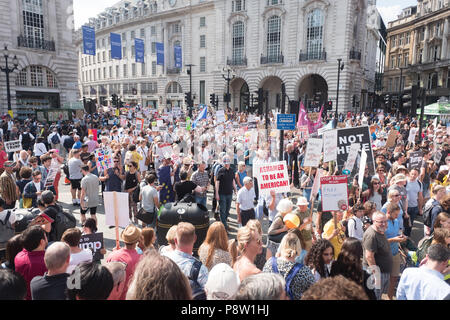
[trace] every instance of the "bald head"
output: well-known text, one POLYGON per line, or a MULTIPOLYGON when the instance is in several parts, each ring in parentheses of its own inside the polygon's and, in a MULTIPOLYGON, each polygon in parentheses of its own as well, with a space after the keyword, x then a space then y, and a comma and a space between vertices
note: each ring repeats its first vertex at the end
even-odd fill
POLYGON ((44 260, 46 266, 49 271, 56 270, 62 268, 65 264, 69 262, 70 256, 70 247, 66 243, 62 242, 55 242, 49 246, 45 252, 44 260))

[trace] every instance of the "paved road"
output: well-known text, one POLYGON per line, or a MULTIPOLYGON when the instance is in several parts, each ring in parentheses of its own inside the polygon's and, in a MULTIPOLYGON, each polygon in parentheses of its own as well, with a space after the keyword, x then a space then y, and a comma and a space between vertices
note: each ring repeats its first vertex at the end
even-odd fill
MULTIPOLYGON (((97 209, 98 232, 103 232, 104 236, 104 243, 108 253, 115 247, 115 228, 109 228, 105 223, 105 213, 100 187, 99 192, 101 200, 100 203, 101 203, 97 209)), ((70 185, 64 185, 64 173, 60 183, 60 204, 74 214, 78 221, 77 226, 81 228, 80 219, 80 207, 74 206, 72 204, 70 189, 70 185)), ((238 226, 235 205, 235 201, 233 201, 230 213, 230 222, 229 224, 232 230, 229 235, 230 239, 236 237, 237 227, 238 226)), ((419 240, 423 238, 423 226, 422 219, 420 216, 414 224, 412 235, 412 239, 417 244, 419 240)), ((207 205, 210 213, 210 221, 211 223, 215 221, 213 213, 211 212, 212 204, 212 186, 211 189, 208 193, 208 201, 207 205)), ((265 244, 267 232, 269 224, 267 217, 264 217, 262 222, 264 235, 263 240, 265 244)), ((293 190, 292 196, 299 196, 301 191, 297 190, 293 190)), ((90 217, 88 213, 86 217, 90 217)), ((122 241, 120 246, 123 246, 122 241)))

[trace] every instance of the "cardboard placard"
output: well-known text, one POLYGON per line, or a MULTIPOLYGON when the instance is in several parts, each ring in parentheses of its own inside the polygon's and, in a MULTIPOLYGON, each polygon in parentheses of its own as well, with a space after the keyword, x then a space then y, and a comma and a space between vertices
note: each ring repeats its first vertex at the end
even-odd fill
POLYGON ((414 144, 415 142, 415 138, 417 134, 418 130, 418 128, 411 128, 409 133, 408 142, 412 143, 414 144))
POLYGON ((80 249, 88 249, 92 251, 93 257, 93 261, 97 261, 103 259, 104 256, 100 252, 101 249, 104 248, 104 238, 103 233, 100 232, 98 233, 82 235, 79 244, 80 249))
POLYGON ((130 223, 129 214, 129 207, 128 203, 129 197, 129 193, 110 192, 103 192, 104 197, 105 213, 106 218, 105 222, 107 226, 116 226, 115 218, 115 214, 117 214, 117 226, 122 228, 126 228, 130 223), (116 194, 116 199, 114 199, 114 193, 116 194), (115 203, 117 203, 117 208, 115 207, 115 203))
POLYGON ((104 171, 108 169, 108 168, 112 168, 114 164, 113 163, 112 153, 111 149, 98 149, 94 150, 94 151, 97 168, 104 171))
POLYGON ((20 141, 21 140, 13 140, 11 141, 5 141, 4 143, 5 151, 8 153, 12 152, 21 151, 22 149, 22 145, 20 141))
POLYGON ((348 209, 348 193, 347 176, 327 176, 320 179, 321 189, 322 208, 322 212, 339 211, 343 211, 348 209))
POLYGON ((287 170, 287 166, 286 161, 277 162, 260 164, 254 164, 253 169, 253 176, 257 177, 258 183, 259 191, 261 195, 266 195, 270 194, 270 191, 273 190, 278 193, 290 192, 290 187, 289 178, 287 170))
POLYGON ((323 143, 322 139, 313 138, 309 138, 311 139, 308 139, 306 151, 305 155, 304 164, 302 164, 306 167, 318 167, 320 163, 320 161, 322 154, 322 149, 323 143))
POLYGON ((346 163, 344 167, 344 170, 348 170, 351 172, 352 172, 360 149, 360 145, 356 143, 350 146, 350 149, 346 163))
POLYGON ((398 131, 396 130, 390 130, 386 144, 387 149, 388 148, 391 148, 395 146, 397 135, 398 137, 398 131))
POLYGON ((328 130, 323 133, 323 144, 324 162, 336 161, 337 159, 337 130, 328 130))

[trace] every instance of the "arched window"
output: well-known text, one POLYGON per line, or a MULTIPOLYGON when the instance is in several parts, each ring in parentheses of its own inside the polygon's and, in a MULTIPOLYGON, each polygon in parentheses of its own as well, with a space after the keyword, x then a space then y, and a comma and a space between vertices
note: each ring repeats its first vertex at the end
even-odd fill
POLYGON ((177 82, 173 82, 169 84, 167 91, 168 94, 174 93, 174 94, 178 93, 182 93, 182 89, 181 85, 177 82))
POLYGON ((281 18, 278 16, 273 16, 268 19, 267 44, 267 56, 269 60, 276 59, 280 56, 281 52, 281 18))
POLYGON ((324 20, 322 10, 318 9, 315 9, 308 14, 307 23, 307 51, 308 59, 320 59, 321 53, 323 50, 323 28, 324 20))
POLYGON ((42 66, 32 65, 21 70, 18 75, 16 79, 16 86, 25 87, 37 87, 54 88, 58 88, 58 83, 55 74, 51 70, 47 68, 42 66))
POLYGON ((233 24, 232 29, 232 60, 237 63, 243 60, 244 56, 244 42, 245 44, 244 38, 245 40, 244 33, 244 24, 242 21, 238 21, 233 24))

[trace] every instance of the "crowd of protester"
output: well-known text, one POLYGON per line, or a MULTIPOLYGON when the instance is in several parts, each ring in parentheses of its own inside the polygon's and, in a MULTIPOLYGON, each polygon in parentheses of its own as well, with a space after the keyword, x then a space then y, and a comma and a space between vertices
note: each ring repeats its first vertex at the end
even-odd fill
MULTIPOLYGON (((376 113, 340 115, 336 122, 342 127, 375 126, 371 139, 375 164, 375 175, 365 172, 363 188, 359 188, 356 177, 349 181, 349 208, 344 211, 323 212, 319 193, 313 202, 309 201, 317 169, 322 169, 324 176, 339 175, 340 169, 322 161, 319 168, 303 167, 306 143, 296 131, 286 131, 283 157, 288 166, 291 188, 290 193, 259 194, 252 166, 259 162, 269 163, 278 160, 267 143, 259 140, 255 147, 237 136, 232 141, 233 155, 207 148, 215 138, 207 134, 199 143, 200 157, 183 143, 194 138, 194 129, 181 131, 179 119, 164 119, 165 128, 160 130, 144 129, 138 132, 132 119, 143 110, 125 112, 126 126, 112 113, 85 115, 83 119, 47 124, 29 118, 25 122, 4 117, 0 125, 0 259, 0 299, 55 300, 73 299, 82 300, 218 300, 302 299, 375 300, 386 299, 435 300, 450 299, 449 271, 450 217, 450 135, 444 124, 433 120, 424 121, 423 133, 412 143, 408 142, 409 131, 419 125, 416 119, 386 115, 381 118, 376 113), (81 235, 97 233, 97 209, 102 203, 101 192, 128 192, 130 224, 120 234, 123 247, 108 253, 102 248, 105 260, 94 260, 92 251, 80 247, 81 235), (198 237, 195 224, 184 222, 172 226, 166 235, 167 246, 158 246, 158 210, 167 203, 190 201, 204 209, 212 205, 211 224, 198 251, 193 249, 198 237), (70 184, 72 202, 70 211, 80 210, 80 224, 61 230, 61 217, 67 214, 58 202, 61 197, 59 188, 62 183, 70 184), (105 147, 112 151, 113 165, 105 170, 97 166, 94 150, 105 147), (416 244, 412 239, 413 226, 416 221, 424 221, 423 239, 416 244), (32 217, 25 227, 16 217, 16 209, 30 209, 32 217), (7 153, 3 142, 21 140, 22 151, 7 153), (393 148, 385 147, 391 129, 399 131, 393 148), (419 166, 411 167, 411 152, 423 151, 419 166), (298 228, 289 228, 285 218, 293 214, 300 220, 298 228), (234 201, 238 226, 233 229, 229 214, 234 201), (138 220, 140 211, 152 215, 151 222, 138 220), (170 154, 162 152, 167 146, 177 151, 170 154), (266 233, 262 226, 266 220, 270 224, 266 233), (242 149, 242 160, 238 156, 238 149, 242 149)), ((226 123, 247 123, 248 114, 228 112, 226 123)), ((215 127, 213 111, 197 130, 215 127)), ((158 116, 150 114, 150 122, 158 116)))

